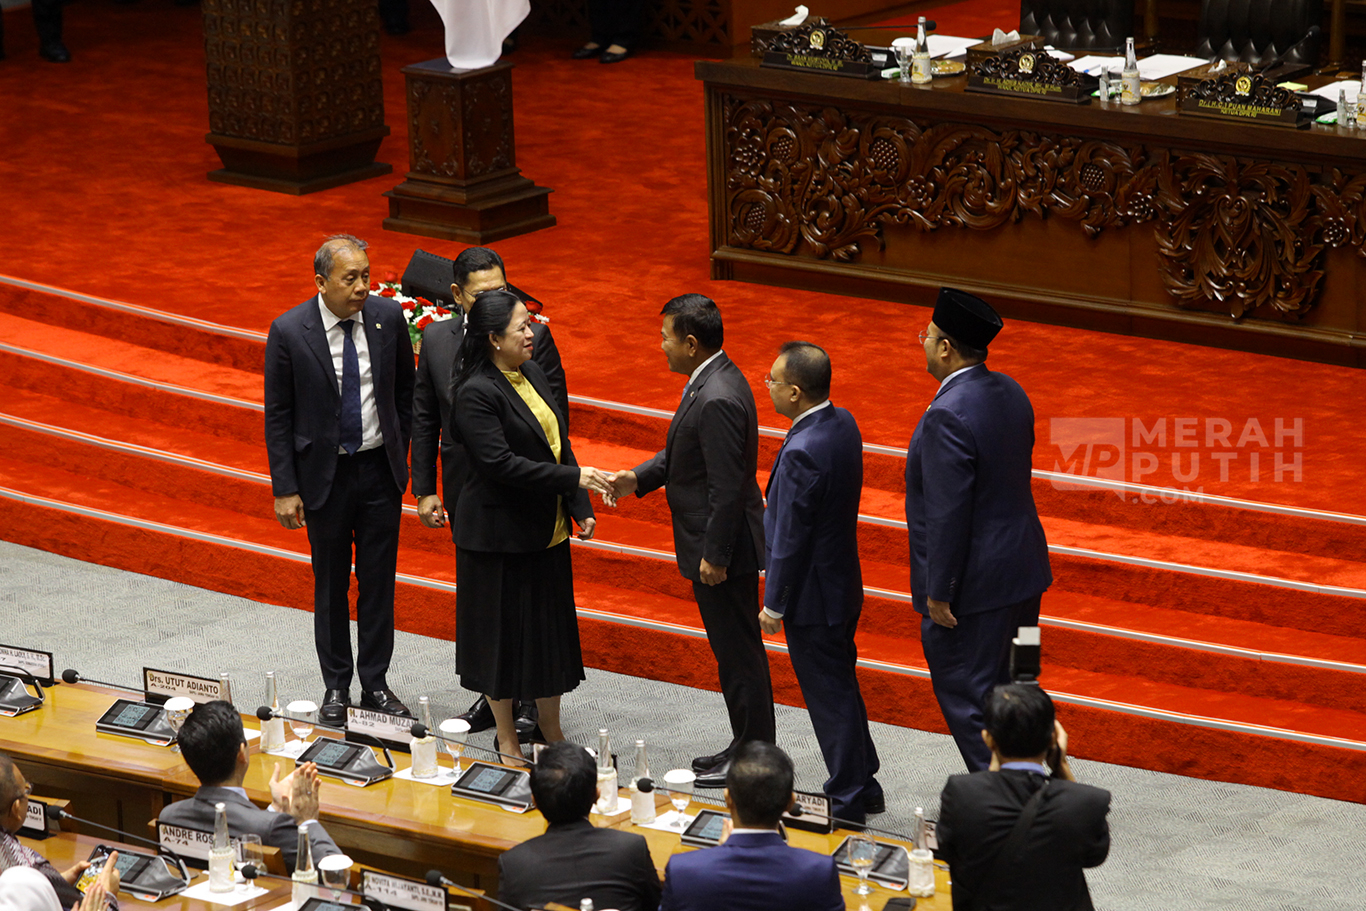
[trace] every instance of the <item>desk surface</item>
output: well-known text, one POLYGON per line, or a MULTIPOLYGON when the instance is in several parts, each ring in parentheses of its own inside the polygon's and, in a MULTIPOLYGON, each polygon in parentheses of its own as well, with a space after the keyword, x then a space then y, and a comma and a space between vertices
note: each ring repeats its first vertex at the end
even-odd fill
MULTIPOLYGON (((321 792, 321 818, 332 837, 358 861, 420 879, 433 866, 474 886, 491 890, 496 884, 496 861, 502 851, 545 832, 545 821, 536 810, 521 814, 453 796, 448 788, 395 778, 362 788, 328 778, 321 792)), ((43 769, 50 781, 100 788, 111 782, 147 793, 150 805, 193 794, 199 785, 179 754, 169 748, 96 732, 93 723, 120 694, 88 685, 61 685, 50 690, 44 708, 15 718, 0 719, 0 748, 21 762, 26 770, 43 769)), ((592 816, 595 826, 613 825, 645 836, 661 876, 670 856, 683 849, 677 834, 631 826, 628 813, 611 818, 592 816)), ((268 780, 277 763, 283 774, 294 767, 294 760, 260 753, 253 739, 251 766, 244 786, 253 800, 263 805, 269 802, 268 780)), ((84 858, 101 839, 67 832, 41 842, 40 850, 60 867, 84 858)), ((847 832, 824 835, 793 831, 792 845, 830 854, 847 832)), ((940 871, 940 897, 919 906, 949 908, 947 871, 940 871)), ((134 832, 143 831, 122 813, 109 824, 134 832)), ((869 907, 880 908, 892 893, 878 888, 869 907)), ((85 810, 78 796, 72 812, 104 822, 85 810)), ((400 769, 408 767, 408 755, 396 752, 395 761, 400 769)), ((196 907, 190 900, 167 899, 171 906, 196 907)), ((47 781, 38 791, 58 797, 47 781)), ((245 727, 258 729, 255 718, 244 718, 245 727)), ((850 877, 844 883, 848 896, 856 881, 850 877)), ((850 906, 857 907, 864 901, 853 895, 850 906)), ((656 799, 662 809, 668 802, 662 795, 656 799)))

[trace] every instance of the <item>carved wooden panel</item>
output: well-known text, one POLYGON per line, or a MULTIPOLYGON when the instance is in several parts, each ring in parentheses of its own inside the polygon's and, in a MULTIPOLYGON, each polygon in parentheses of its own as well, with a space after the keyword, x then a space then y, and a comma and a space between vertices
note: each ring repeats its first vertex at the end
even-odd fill
POLYGON ((384 119, 376 7, 366 0, 203 0, 210 126, 213 134, 272 143, 302 145, 383 127, 384 119))
POLYGON ((511 66, 501 66, 490 72, 472 76, 423 73, 420 67, 406 69, 410 134, 410 169, 420 175, 466 181, 515 166, 511 66))
POLYGON ((1109 229, 1151 222, 1156 239, 1163 282, 1179 306, 1225 313, 1236 319, 1259 309, 1258 315, 1294 319, 1311 310, 1323 276, 1323 249, 1351 244, 1366 258, 1366 175, 1312 172, 1300 166, 1020 130, 999 131, 972 124, 923 122, 896 115, 722 95, 725 200, 729 246, 847 262, 859 257, 865 244, 881 249, 883 225, 898 224, 929 232, 946 227, 986 231, 1029 217, 1073 219, 1090 237, 1109 229))

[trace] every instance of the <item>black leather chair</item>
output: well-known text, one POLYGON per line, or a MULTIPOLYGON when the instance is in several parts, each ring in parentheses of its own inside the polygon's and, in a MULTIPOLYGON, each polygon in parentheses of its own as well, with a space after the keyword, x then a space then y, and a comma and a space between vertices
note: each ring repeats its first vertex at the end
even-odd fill
POLYGON ((1256 67, 1283 64, 1317 66, 1322 40, 1322 0, 1202 0, 1197 36, 1199 41, 1195 56, 1246 62, 1256 67))
POLYGON ((1123 49, 1127 37, 1133 35, 1133 0, 1021 0, 1020 34, 1042 35, 1048 43, 1060 49, 1101 50, 1123 49))

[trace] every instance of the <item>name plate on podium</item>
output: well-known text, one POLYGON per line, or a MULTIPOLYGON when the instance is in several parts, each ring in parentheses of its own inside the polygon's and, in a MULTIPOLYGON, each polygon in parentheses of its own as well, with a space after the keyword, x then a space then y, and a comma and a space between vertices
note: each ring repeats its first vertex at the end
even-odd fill
POLYGON ((47 816, 47 804, 43 801, 30 796, 25 818, 19 829, 17 834, 27 837, 38 839, 46 839, 49 835, 47 816))
POLYGON ((44 686, 55 686, 53 670, 53 655, 49 652, 6 645, 0 645, 0 674, 12 669, 20 670, 35 677, 44 686))
POLYGON ((406 911, 446 911, 448 894, 445 888, 418 881, 365 869, 361 877, 361 891, 366 900, 378 902, 385 908, 406 911))
POLYGON ((780 33, 771 42, 761 62, 762 66, 809 72, 816 72, 868 80, 880 79, 885 60, 879 64, 868 49, 822 19, 816 19, 790 31, 780 33))
POLYGON ((1307 128, 1313 119, 1303 111, 1303 104, 1294 92, 1277 86, 1263 75, 1237 72, 1202 81, 1189 88, 1181 99, 1178 109, 1181 114, 1231 121, 1250 122, 1295 128, 1307 128))
POLYGON ((98 732, 141 739, 158 746, 165 746, 173 742, 177 736, 167 720, 165 712, 160 706, 119 698, 95 723, 98 732))
POLYGON ((793 815, 789 812, 783 813, 782 820, 787 827, 808 831, 827 834, 833 831, 835 824, 833 819, 832 802, 829 796, 821 793, 794 791, 796 809, 800 809, 801 815, 793 815))
POLYGON ((492 804, 518 812, 525 812, 535 805, 531 792, 529 771, 475 761, 452 786, 452 795, 492 804))
POLYGON ((411 728, 415 721, 412 717, 392 714, 381 711, 363 708, 352 705, 347 707, 346 731, 345 740, 355 742, 373 743, 376 739, 392 750, 398 750, 406 753, 411 752, 411 728))
POLYGON ((1080 73, 1044 52, 1027 49, 1021 49, 993 56, 969 67, 966 91, 1003 95, 1076 104, 1088 104, 1099 80, 1080 73))
POLYGON ((221 685, 219 680, 143 667, 144 687, 147 694, 147 702, 155 704, 164 704, 169 698, 181 696, 188 697, 197 704, 201 704, 225 698, 221 693, 221 685))

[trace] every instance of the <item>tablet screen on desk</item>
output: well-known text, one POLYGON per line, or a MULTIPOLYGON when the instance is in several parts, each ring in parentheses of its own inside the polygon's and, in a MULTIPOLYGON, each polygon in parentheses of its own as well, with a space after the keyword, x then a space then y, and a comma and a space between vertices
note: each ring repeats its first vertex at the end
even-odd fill
POLYGON ((684 832, 684 837, 716 843, 720 840, 727 815, 713 810, 702 810, 684 832))
POLYGON ((459 782, 459 786, 473 792, 495 795, 501 795, 515 777, 513 773, 494 768, 486 767, 478 770, 473 776, 467 775, 459 782))
POLYGON ((99 721, 100 724, 122 727, 140 731, 144 731, 154 724, 163 712, 160 707, 120 699, 109 709, 99 721))
POLYGON ((358 755, 361 748, 354 745, 323 739, 315 741, 315 746, 306 752, 313 754, 300 757, 304 761, 311 761, 321 766, 331 768, 341 768, 346 766, 358 755))

